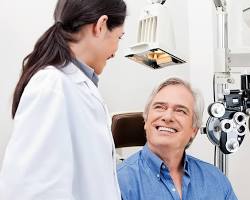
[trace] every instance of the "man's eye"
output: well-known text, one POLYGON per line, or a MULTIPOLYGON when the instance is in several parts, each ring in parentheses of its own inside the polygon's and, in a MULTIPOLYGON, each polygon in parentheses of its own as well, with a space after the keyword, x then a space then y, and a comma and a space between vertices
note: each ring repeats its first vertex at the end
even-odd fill
POLYGON ((176 112, 184 114, 187 114, 186 110, 182 109, 176 109, 176 112))
POLYGON ((157 106, 154 106, 154 109, 160 110, 164 110, 164 107, 159 105, 155 105, 157 106))

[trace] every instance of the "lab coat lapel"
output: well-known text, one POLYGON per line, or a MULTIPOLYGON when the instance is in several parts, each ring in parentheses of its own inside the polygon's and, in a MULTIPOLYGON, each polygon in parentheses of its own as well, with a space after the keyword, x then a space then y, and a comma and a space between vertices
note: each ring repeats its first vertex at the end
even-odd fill
MULTIPOLYGON (((62 69, 63 71, 71 80, 77 84, 81 84, 86 83, 94 97, 96 97, 98 100, 102 105, 105 111, 106 115, 107 123, 109 131, 108 137, 111 143, 112 147, 112 151, 113 165, 115 170, 116 168, 116 161, 115 156, 116 158, 115 146, 112 135, 111 129, 111 125, 112 121, 109 114, 108 109, 96 86, 94 84, 82 71, 72 63, 70 63, 62 69)), ((118 186, 118 182, 116 174, 116 169, 114 172, 115 176, 115 180, 118 186)), ((117 195, 120 196, 120 194, 117 195)))
POLYGON ((69 64, 62 68, 62 70, 71 80, 77 84, 82 85, 80 84, 86 83, 89 88, 91 93, 105 106, 104 101, 99 92, 97 88, 91 80, 76 66, 72 63, 69 63, 69 64))
MULTIPOLYGON (((111 130, 111 124, 112 122, 109 114, 108 109, 96 86, 94 84, 79 68, 72 63, 67 64, 62 70, 71 80, 77 84, 81 84, 79 85, 86 83, 89 88, 89 89, 92 94, 102 105, 105 111, 108 125, 110 127, 109 129, 111 130)), ((112 142, 113 144, 113 139, 112 142)), ((114 148, 114 143, 113 146, 114 148)))

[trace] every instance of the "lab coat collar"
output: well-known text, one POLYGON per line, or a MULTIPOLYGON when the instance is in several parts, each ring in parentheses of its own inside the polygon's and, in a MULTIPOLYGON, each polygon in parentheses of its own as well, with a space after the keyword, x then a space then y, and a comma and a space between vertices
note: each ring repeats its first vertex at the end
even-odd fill
POLYGON ((75 83, 80 85, 84 83, 86 83, 93 95, 98 98, 101 102, 102 103, 104 103, 104 101, 99 92, 95 84, 79 69, 76 65, 71 62, 61 68, 62 72, 66 75, 75 83))
POLYGON ((63 73, 69 77, 72 81, 78 84, 84 82, 88 81, 89 78, 82 72, 80 71, 76 65, 71 62, 68 63, 68 64, 61 68, 61 71, 63 71, 63 73))

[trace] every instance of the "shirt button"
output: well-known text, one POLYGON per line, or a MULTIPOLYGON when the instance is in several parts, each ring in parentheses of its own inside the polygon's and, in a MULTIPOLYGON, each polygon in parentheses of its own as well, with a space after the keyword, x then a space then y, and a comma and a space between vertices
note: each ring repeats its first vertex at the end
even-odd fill
POLYGON ((160 178, 160 176, 161 175, 157 174, 157 178, 160 178))
POLYGON ((162 165, 162 168, 165 169, 166 168, 165 165, 162 165))
POLYGON ((172 191, 175 192, 177 190, 174 188, 172 188, 172 191))

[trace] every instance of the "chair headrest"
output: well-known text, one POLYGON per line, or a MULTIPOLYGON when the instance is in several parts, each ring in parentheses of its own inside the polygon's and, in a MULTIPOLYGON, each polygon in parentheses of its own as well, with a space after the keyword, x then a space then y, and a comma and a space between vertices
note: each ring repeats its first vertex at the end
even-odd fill
POLYGON ((115 146, 117 148, 127 147, 136 146, 143 146, 146 142, 146 134, 144 128, 144 120, 142 114, 142 112, 135 112, 133 113, 127 113, 117 114, 112 117, 112 132, 114 140, 115 146))

